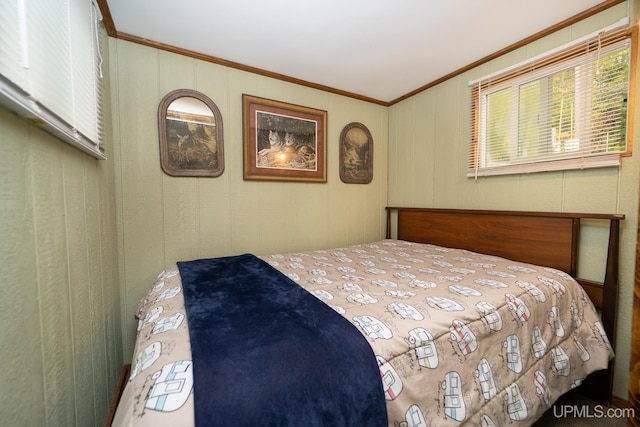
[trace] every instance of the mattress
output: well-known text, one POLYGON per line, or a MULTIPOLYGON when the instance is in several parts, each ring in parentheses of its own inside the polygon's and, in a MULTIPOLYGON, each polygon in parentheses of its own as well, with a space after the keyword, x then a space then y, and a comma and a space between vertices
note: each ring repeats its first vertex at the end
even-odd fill
MULTIPOLYGON (((259 256, 266 262, 353 323, 370 344, 378 364, 385 398, 389 425, 420 426, 532 424, 563 394, 579 385, 590 372, 606 368, 613 352, 594 306, 576 281, 561 270, 528 264, 459 249, 387 239, 377 242, 327 250, 259 256)), ((139 321, 130 377, 115 415, 113 426, 194 426, 193 383, 189 334, 179 271, 173 266, 161 273, 139 305, 137 314, 139 321), (167 375, 182 378, 179 388, 168 390, 167 375)))

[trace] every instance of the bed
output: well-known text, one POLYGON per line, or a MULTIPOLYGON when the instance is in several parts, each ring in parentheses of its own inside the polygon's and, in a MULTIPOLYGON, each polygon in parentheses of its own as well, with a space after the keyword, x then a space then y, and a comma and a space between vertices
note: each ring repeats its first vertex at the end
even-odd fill
POLYGON ((132 363, 113 421, 113 426, 274 425, 373 425, 418 426, 533 424, 560 396, 576 388, 588 389, 600 403, 607 403, 611 396, 613 351, 617 298, 619 227, 625 215, 409 208, 387 207, 387 237, 381 241, 347 247, 288 254, 250 255, 180 262, 162 272, 138 307, 138 332, 132 363), (602 282, 576 279, 580 230, 582 220, 605 223, 609 230, 605 277, 602 282))

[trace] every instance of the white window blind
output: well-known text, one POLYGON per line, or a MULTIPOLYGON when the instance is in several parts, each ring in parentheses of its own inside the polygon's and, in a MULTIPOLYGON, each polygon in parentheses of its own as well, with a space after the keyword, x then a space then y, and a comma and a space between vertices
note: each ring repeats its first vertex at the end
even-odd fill
POLYGON ((102 123, 102 93, 99 18, 99 8, 90 0, 3 0, 0 4, 0 104, 14 111, 58 137, 97 158, 104 159, 102 123))
POLYGON ((470 83, 472 87, 472 132, 467 177, 612 166, 619 165, 620 155, 629 153, 631 136, 627 124, 630 81, 633 31, 627 30, 611 33, 601 32, 534 59, 470 83))

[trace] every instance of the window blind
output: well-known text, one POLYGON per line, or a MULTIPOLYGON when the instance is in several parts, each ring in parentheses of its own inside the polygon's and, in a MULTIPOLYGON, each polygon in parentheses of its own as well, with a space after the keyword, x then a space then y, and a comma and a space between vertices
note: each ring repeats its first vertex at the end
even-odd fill
POLYGON ((99 8, 90 0, 5 0, 0 3, 0 103, 56 136, 97 158, 105 159, 102 141, 102 93, 99 18, 99 8))
POLYGON ((471 138, 467 176, 477 176, 610 166, 619 164, 619 156, 631 151, 631 133, 627 125, 634 48, 631 41, 635 39, 636 30, 625 30, 608 34, 600 32, 596 35, 525 63, 471 83, 471 138))

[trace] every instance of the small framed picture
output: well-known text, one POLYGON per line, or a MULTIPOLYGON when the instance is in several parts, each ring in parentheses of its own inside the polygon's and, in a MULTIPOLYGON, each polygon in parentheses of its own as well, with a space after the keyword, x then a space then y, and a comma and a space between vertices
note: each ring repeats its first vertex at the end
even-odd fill
POLYGON ((218 177, 224 172, 224 149, 222 116, 214 102, 202 93, 188 89, 179 89, 169 93, 161 100, 158 110, 159 137, 161 168, 168 175, 178 177, 218 177))
POLYGON ((244 172, 243 176, 245 180, 268 180, 291 181, 326 182, 327 178, 326 154, 327 150, 327 111, 260 98, 243 94, 243 142, 244 172))
POLYGON ((371 182, 373 177, 373 139, 370 132, 366 126, 357 122, 352 122, 344 127, 340 136, 340 152, 339 156, 340 178, 344 183, 367 184, 371 182))

